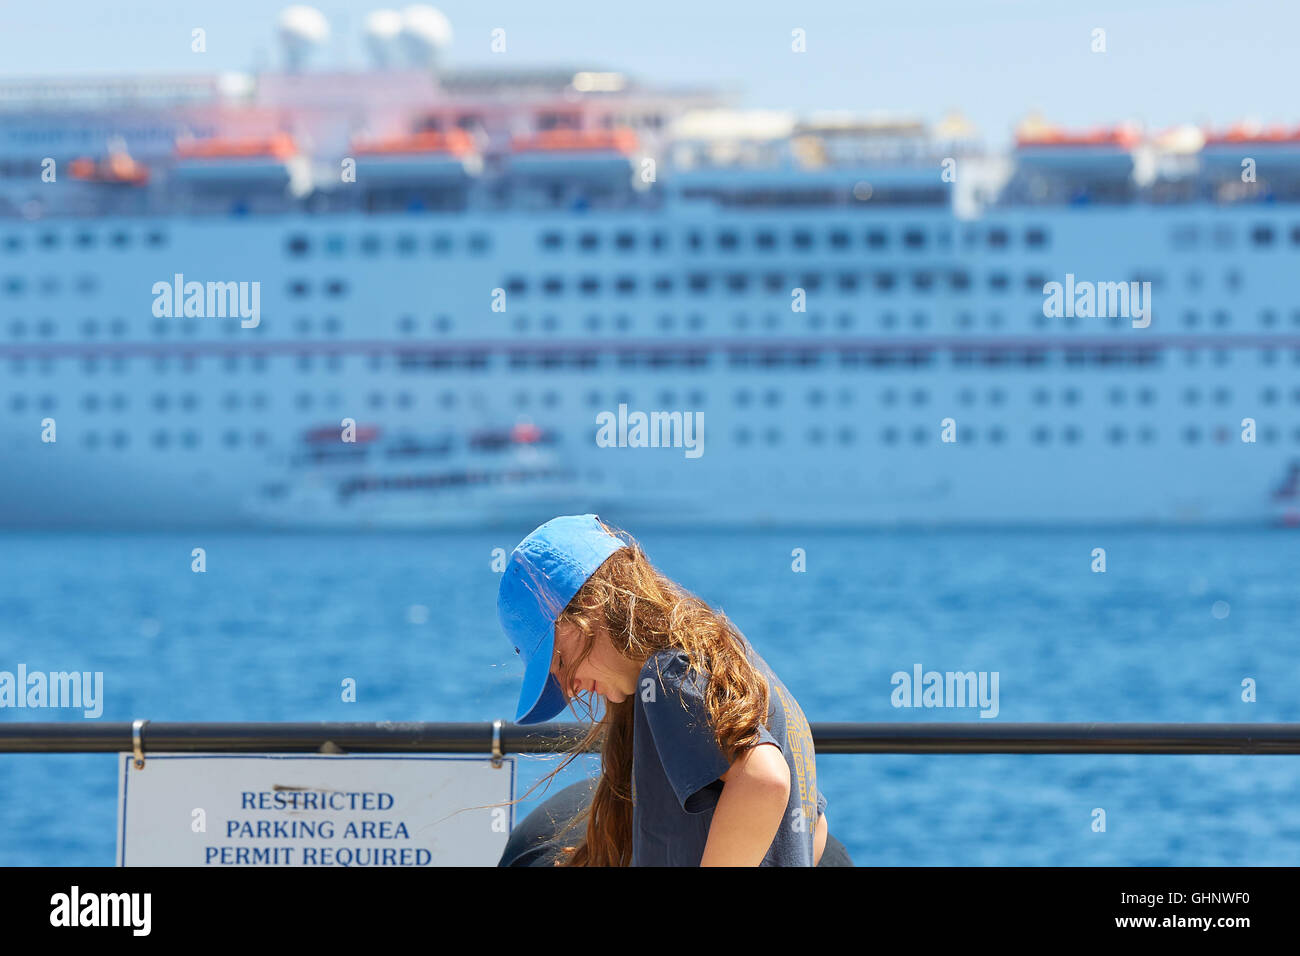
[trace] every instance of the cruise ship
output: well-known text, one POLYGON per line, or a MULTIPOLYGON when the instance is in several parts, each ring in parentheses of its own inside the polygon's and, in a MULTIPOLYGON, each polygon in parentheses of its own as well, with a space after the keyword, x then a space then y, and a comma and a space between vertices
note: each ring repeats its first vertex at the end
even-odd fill
POLYGON ((557 513, 594 511, 619 523, 742 527, 1090 523, 1297 523, 1300 504, 1300 128, 1062 129, 1035 117, 1020 126, 1012 149, 990 152, 959 115, 936 124, 871 114, 806 116, 739 108, 709 90, 653 87, 611 69, 452 70, 444 64, 450 28, 431 8, 369 19, 370 69, 334 72, 311 64, 320 16, 299 6, 282 20, 285 61, 274 73, 0 80, 0 525, 8 527, 471 527, 527 524, 557 513), (680 425, 698 421, 695 449, 684 447, 680 425))

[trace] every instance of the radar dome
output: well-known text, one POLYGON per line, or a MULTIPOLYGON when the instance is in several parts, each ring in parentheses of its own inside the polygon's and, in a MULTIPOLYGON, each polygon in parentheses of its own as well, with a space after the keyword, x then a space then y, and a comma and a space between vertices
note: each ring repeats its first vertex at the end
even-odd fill
POLYGON ((366 18, 364 24, 365 39, 372 60, 376 66, 383 68, 395 65, 400 57, 400 48, 399 39, 403 29, 403 18, 396 10, 382 9, 371 12, 366 18))
POLYGON ((437 65, 442 52, 451 42, 452 32, 450 23, 441 12, 432 7, 424 5, 412 5, 403 9, 401 14, 402 22, 401 40, 408 59, 413 65, 432 67, 437 65))
POLYGON ((313 51, 325 43, 330 33, 328 22, 319 10, 305 5, 295 5, 287 8, 281 13, 279 20, 279 34, 288 69, 294 72, 302 67, 313 51))

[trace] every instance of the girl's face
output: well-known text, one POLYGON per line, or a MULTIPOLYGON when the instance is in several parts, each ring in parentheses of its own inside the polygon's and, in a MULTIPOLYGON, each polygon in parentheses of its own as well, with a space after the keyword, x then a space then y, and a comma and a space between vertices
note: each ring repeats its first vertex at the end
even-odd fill
POLYGON ((564 690, 571 697, 591 690, 613 702, 621 702, 636 690, 636 682, 641 667, 616 652, 606 627, 600 625, 590 654, 574 667, 585 645, 585 640, 580 629, 571 622, 561 621, 556 625, 555 646, 551 671, 563 685, 563 674, 566 669, 571 671, 571 685, 564 690))

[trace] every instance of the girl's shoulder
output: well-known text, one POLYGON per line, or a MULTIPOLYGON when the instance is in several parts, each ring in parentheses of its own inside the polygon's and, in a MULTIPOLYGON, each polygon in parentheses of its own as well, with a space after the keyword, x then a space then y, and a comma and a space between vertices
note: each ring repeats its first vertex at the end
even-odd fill
POLYGON ((690 670, 692 659, 686 651, 680 648, 664 648, 650 654, 641 670, 641 677, 680 679, 690 670))

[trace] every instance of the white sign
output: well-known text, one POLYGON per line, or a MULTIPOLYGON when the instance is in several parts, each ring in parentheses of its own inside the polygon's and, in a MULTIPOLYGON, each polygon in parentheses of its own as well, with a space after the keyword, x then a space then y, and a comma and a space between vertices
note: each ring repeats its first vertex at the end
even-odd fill
POLYGON ((491 758, 453 755, 146 754, 144 767, 136 770, 131 753, 120 754, 117 860, 118 866, 496 866, 513 824, 513 806, 484 806, 514 799, 514 758, 504 757, 501 767, 492 767, 491 758))

